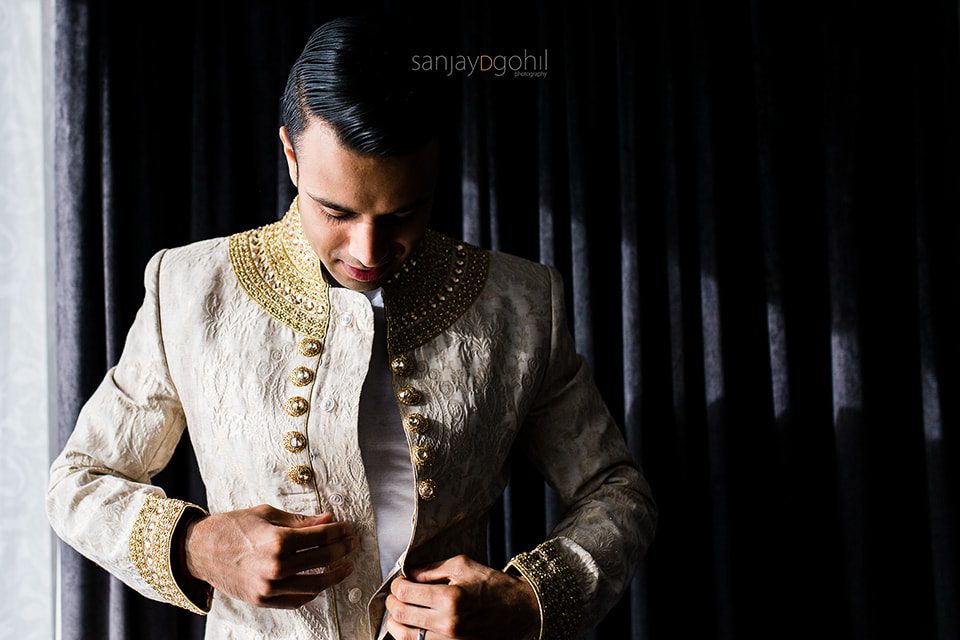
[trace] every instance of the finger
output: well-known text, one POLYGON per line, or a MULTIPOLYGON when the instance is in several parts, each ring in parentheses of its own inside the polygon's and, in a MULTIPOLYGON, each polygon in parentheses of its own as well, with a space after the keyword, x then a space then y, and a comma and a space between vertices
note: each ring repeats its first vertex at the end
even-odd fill
POLYGON ((333 543, 305 550, 301 550, 289 556, 285 556, 283 560, 284 571, 281 577, 295 574, 310 569, 328 566, 344 558, 356 548, 357 544, 356 538, 348 537, 333 543))
MULTIPOLYGON (((420 628, 411 627, 398 622, 391 617, 387 618, 386 629, 395 640, 418 640, 419 636, 420 628)), ((448 636, 431 629, 427 629, 424 640, 454 640, 448 636)))
POLYGON ((419 629, 415 629, 401 624, 389 617, 386 624, 386 628, 391 637, 395 640, 418 640, 419 629))
POLYGON ((433 582, 452 579, 460 576, 471 561, 466 555, 459 555, 447 559, 440 562, 416 567, 408 571, 409 576, 418 582, 433 582))
POLYGON ((406 571, 410 578, 415 579, 419 579, 419 575, 430 570, 441 568, 450 559, 442 560, 410 568, 406 571))
POLYGON ((437 609, 447 610, 452 593, 447 592, 452 588, 448 585, 442 584, 421 584, 399 576, 392 581, 390 588, 391 594, 404 603, 437 609))
POLYGON ((418 631, 400 624, 390 617, 388 617, 386 624, 386 628, 390 636, 395 640, 417 640, 418 631))
POLYGON ((332 586, 340 582, 352 573, 354 568, 352 563, 348 562, 335 566, 322 573, 299 574, 286 577, 272 582, 268 597, 274 597, 282 595, 303 594, 311 594, 315 596, 332 586))
POLYGON ((450 618, 449 614, 431 608, 414 605, 402 602, 392 594, 388 594, 385 604, 393 619, 402 624, 413 628, 442 629, 447 623, 450 618))
POLYGON ((254 604, 259 607, 266 608, 289 609, 296 609, 310 602, 318 596, 314 594, 312 595, 286 595, 274 597, 263 598, 254 604))
POLYGON ((348 522, 333 522, 323 524, 293 528, 286 528, 283 532, 281 546, 281 553, 291 553, 333 543, 351 534, 353 529, 348 522))
POLYGON ((292 527, 315 526, 315 525, 329 523, 334 521, 334 516, 332 512, 324 512, 320 514, 301 514, 289 512, 271 507, 265 510, 264 519, 277 526, 292 527))

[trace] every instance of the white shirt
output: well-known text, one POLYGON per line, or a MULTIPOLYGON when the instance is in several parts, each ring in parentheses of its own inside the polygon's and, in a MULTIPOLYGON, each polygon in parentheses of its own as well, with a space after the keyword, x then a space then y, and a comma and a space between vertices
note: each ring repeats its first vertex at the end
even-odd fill
POLYGON ((393 392, 386 341, 386 325, 381 288, 364 292, 373 307, 375 331, 370 365, 360 393, 358 438, 374 509, 382 578, 387 576, 407 545, 411 531, 414 508, 413 473, 408 444, 393 392))

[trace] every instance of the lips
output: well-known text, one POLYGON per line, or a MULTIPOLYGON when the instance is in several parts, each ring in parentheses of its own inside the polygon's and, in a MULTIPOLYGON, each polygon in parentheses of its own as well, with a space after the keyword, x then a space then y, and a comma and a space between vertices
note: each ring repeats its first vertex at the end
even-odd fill
POLYGON ((358 269, 351 266, 346 263, 343 263, 346 270, 351 277, 360 281, 370 281, 381 277, 386 271, 386 266, 373 269, 358 269))

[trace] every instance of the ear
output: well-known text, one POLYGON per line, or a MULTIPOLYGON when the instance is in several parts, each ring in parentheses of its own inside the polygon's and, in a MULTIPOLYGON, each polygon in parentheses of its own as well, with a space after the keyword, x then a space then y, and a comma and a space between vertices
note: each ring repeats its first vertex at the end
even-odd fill
POLYGON ((287 161, 290 178, 296 188, 298 185, 298 168, 296 154, 292 142, 289 137, 285 126, 281 126, 279 130, 279 136, 283 145, 284 154, 287 161))

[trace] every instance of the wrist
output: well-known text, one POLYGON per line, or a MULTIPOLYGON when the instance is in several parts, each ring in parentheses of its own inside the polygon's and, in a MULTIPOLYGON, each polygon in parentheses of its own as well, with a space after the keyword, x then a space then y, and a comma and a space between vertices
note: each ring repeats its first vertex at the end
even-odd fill
POLYGON ((540 638, 572 638, 578 636, 583 620, 585 596, 574 569, 570 566, 564 556, 563 546, 558 538, 552 538, 542 543, 532 550, 518 554, 509 561, 504 570, 514 570, 523 575, 534 590, 540 607, 541 621, 540 638))
POLYGON ((191 578, 208 583, 202 562, 204 555, 202 551, 203 529, 202 523, 210 516, 199 514, 190 519, 185 525, 180 541, 181 556, 184 570, 191 578))
POLYGON ((522 628, 522 633, 521 637, 525 640, 537 640, 540 638, 541 620, 541 615, 539 602, 534 588, 525 577, 521 575, 516 577, 520 585, 524 604, 523 609, 525 613, 524 619, 525 623, 522 628))
MULTIPOLYGON (((184 594, 200 608, 208 610, 211 603, 213 588, 211 584, 204 579, 196 566, 191 570, 188 562, 187 545, 188 537, 194 525, 209 516, 197 510, 190 510, 183 518, 174 534, 178 562, 175 571, 176 578, 181 585, 184 594)), ((193 554, 195 559, 202 556, 202 554, 193 554)))
POLYGON ((207 513, 202 507, 182 500, 164 497, 155 493, 148 493, 136 517, 128 536, 128 543, 130 558, 141 577, 164 601, 202 615, 209 613, 212 596, 212 586, 187 576, 183 547, 183 535, 190 518, 207 513))

